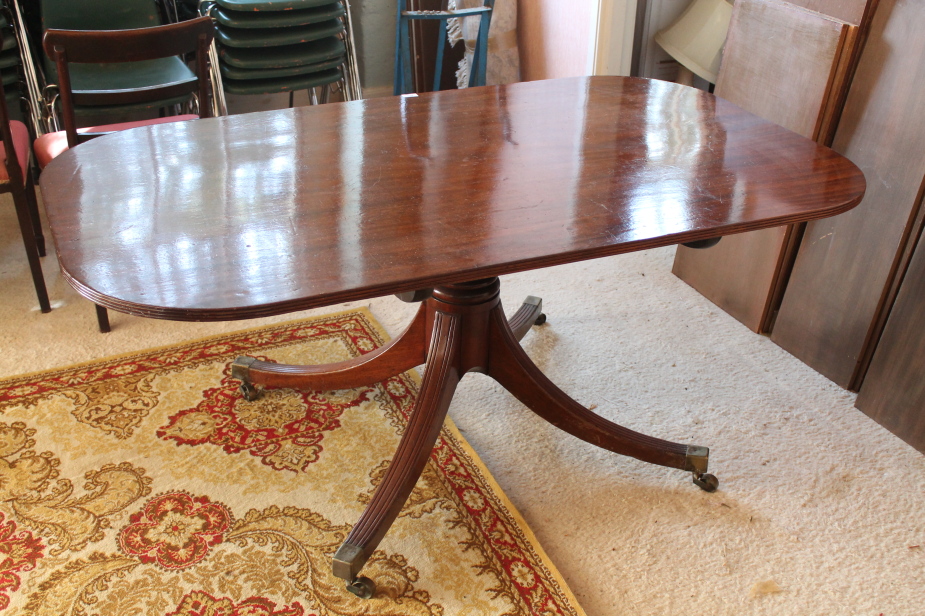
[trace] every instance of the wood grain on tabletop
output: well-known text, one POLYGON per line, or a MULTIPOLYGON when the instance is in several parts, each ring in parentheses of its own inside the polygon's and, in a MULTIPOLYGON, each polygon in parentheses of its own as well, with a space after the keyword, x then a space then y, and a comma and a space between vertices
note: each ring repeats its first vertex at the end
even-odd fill
POLYGON ((143 128, 103 137, 61 154, 42 173, 41 185, 64 276, 86 297, 107 307, 139 315, 182 320, 222 320, 270 315, 605 256, 833 215, 854 207, 864 191, 864 178, 851 162, 824 147, 691 87, 635 78, 595 77, 545 81, 247 114, 143 128))

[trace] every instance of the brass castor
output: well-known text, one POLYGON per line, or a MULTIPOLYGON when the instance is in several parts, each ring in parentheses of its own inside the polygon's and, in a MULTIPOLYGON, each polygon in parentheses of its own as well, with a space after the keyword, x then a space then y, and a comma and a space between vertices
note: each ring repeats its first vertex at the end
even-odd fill
POLYGON ((258 389, 251 384, 247 382, 242 382, 239 389, 243 398, 248 401, 254 401, 260 397, 261 393, 258 389))
POLYGON ((354 579, 353 581, 346 584, 346 589, 353 594, 362 599, 369 599, 375 594, 376 586, 372 580, 363 576, 361 576, 354 579))
POLYGON ((547 318, 545 314, 546 313, 541 313, 536 319, 534 323, 534 325, 538 326, 542 325, 546 322, 547 318))
POLYGON ((717 477, 711 474, 694 473, 693 478, 693 483, 705 491, 711 493, 716 491, 719 485, 719 481, 717 477))

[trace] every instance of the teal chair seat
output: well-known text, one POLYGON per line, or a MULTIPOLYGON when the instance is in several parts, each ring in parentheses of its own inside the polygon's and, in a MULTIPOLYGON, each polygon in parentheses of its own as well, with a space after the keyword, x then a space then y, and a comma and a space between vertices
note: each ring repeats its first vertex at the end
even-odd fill
POLYGON ((241 48, 223 47, 220 51, 221 60, 231 66, 244 69, 277 69, 316 64, 342 56, 346 53, 346 47, 343 41, 335 37, 323 39, 303 44, 272 48, 241 48))
MULTIPOLYGON (((18 82, 19 78, 18 71, 14 70, 3 70, 2 73, 2 85, 6 88, 18 82)), ((18 95, 18 91, 11 91, 11 93, 18 95)))
MULTIPOLYGON (((130 90, 149 87, 153 84, 194 83, 198 80, 195 74, 178 56, 129 63, 93 64, 72 64, 70 69, 73 92, 130 90)), ((135 105, 104 106, 75 106, 75 113, 81 116, 92 115, 102 115, 124 112, 133 112, 152 109, 158 109, 184 103, 189 100, 189 95, 166 100, 135 105)), ((46 74, 53 83, 57 83, 57 72, 54 64, 49 61, 46 65, 46 74)))
POLYGON ((223 80, 224 87, 227 92, 234 94, 252 95, 261 94, 270 94, 299 91, 331 84, 341 80, 343 76, 341 69, 336 68, 319 72, 312 73, 299 77, 291 77, 272 79, 237 80, 229 79, 223 80))
POLYGON ((222 63, 220 68, 223 79, 242 80, 252 80, 291 77, 323 71, 341 66, 346 60, 346 53, 336 58, 315 64, 275 69, 242 69, 222 63))
POLYGON ((242 48, 267 48, 294 45, 337 35, 342 33, 344 29, 343 23, 337 19, 305 26, 259 30, 255 29, 243 29, 221 28, 216 32, 216 40, 224 46, 242 48))
POLYGON ((312 8, 331 4, 331 0, 215 0, 218 6, 229 10, 242 11, 271 12, 297 10, 312 8))
POLYGON ((72 64, 70 69, 73 91, 116 90, 128 90, 148 87, 152 84, 193 83, 198 80, 195 74, 178 56, 130 63, 96 64, 72 64))
POLYGON ((269 12, 245 12, 216 8, 212 14, 220 26, 230 28, 249 29, 297 27, 340 18, 346 13, 343 4, 335 3, 310 9, 269 12))

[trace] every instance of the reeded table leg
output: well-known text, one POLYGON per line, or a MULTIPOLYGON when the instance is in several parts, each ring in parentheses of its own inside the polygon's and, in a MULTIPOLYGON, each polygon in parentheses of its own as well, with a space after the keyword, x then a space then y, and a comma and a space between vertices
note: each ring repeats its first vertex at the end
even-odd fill
POLYGON ((346 361, 323 365, 289 365, 266 362, 247 357, 238 357, 232 365, 232 376, 242 381, 242 395, 251 401, 260 395, 258 387, 292 388, 315 391, 327 391, 365 386, 380 382, 425 363, 427 351, 426 307, 422 304, 412 322, 404 332, 388 343, 369 353, 346 361))
POLYGON ((421 392, 415 404, 413 413, 403 433, 397 450, 381 482, 361 517, 335 555, 333 561, 333 574, 348 581, 348 589, 354 592, 358 589, 365 593, 375 586, 367 579, 358 580, 359 572, 395 520, 421 474, 437 439, 457 385, 462 375, 457 369, 462 319, 459 315, 439 312, 435 316, 431 345, 431 352, 424 375, 421 392))
POLYGON ((611 422, 592 412, 571 398, 548 379, 524 352, 504 318, 501 310, 493 311, 489 332, 489 364, 487 374, 491 376, 534 412, 557 427, 585 441, 610 451, 652 463, 693 472, 699 475, 706 472, 709 452, 707 448, 673 443, 638 433, 611 422))
POLYGON ((542 299, 534 296, 528 296, 515 314, 508 321, 508 325, 513 334, 514 338, 520 342, 533 325, 542 325, 546 320, 546 316, 542 312, 542 299))
POLYGON ((259 361, 253 358, 239 358, 233 363, 232 374, 243 381, 244 396, 257 394, 256 386, 324 390, 352 388, 381 381, 426 362, 422 390, 392 461, 365 511, 333 558, 333 574, 346 580, 348 590, 366 599, 376 591, 373 581, 357 576, 403 507, 424 467, 436 441, 459 380, 468 371, 488 373, 538 415, 559 428, 594 445, 648 462, 693 472, 698 485, 709 492, 716 488, 716 478, 706 474, 709 449, 668 442, 624 428, 589 411, 555 386, 528 357, 518 342, 533 325, 544 322, 541 299, 530 296, 510 320, 505 318, 499 297, 500 282, 495 278, 436 287, 403 334, 380 349, 348 361, 320 366, 292 366, 259 361))

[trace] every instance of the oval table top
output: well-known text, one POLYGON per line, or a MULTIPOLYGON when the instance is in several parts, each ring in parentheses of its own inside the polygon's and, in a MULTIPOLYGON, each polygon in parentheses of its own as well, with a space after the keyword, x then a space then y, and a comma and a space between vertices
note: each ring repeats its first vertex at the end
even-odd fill
POLYGON ((839 154, 702 91, 671 83, 634 78, 592 76, 324 105, 158 125, 104 136, 62 153, 43 171, 40 184, 62 271, 81 294, 102 306, 138 315, 179 320, 227 320, 265 316, 831 216, 853 208, 863 196, 866 182, 857 167, 839 154))

